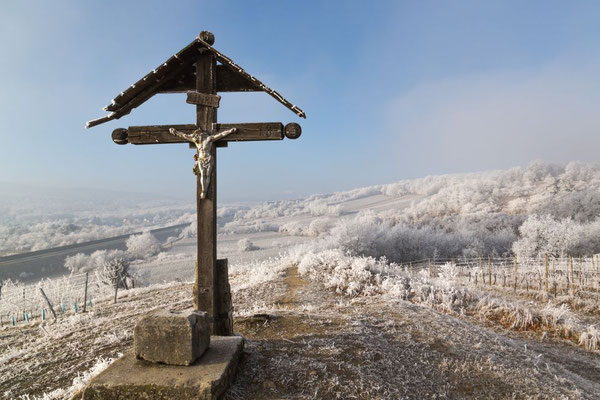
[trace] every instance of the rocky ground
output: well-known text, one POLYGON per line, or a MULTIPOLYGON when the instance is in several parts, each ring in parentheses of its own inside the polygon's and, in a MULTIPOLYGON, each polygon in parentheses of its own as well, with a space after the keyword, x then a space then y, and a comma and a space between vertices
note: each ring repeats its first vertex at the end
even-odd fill
MULTIPOLYGON (((244 285, 244 273, 231 275, 236 311, 235 330, 247 339, 245 349, 234 384, 226 395, 227 399, 358 399, 439 398, 596 398, 600 390, 600 356, 567 342, 541 338, 537 333, 519 333, 506 330, 499 324, 443 314, 424 306, 404 301, 393 301, 375 296, 351 298, 335 294, 317 283, 299 277, 296 267, 290 267, 256 285, 244 285)), ((169 284, 151 289, 137 289, 123 293, 117 304, 97 304, 92 312, 63 318, 56 322, 34 323, 28 326, 4 327, 0 330, 0 396, 7 399, 34 398, 54 399, 76 397, 89 375, 132 346, 132 329, 136 321, 146 312, 157 307, 184 308, 190 307, 190 284, 169 284)))

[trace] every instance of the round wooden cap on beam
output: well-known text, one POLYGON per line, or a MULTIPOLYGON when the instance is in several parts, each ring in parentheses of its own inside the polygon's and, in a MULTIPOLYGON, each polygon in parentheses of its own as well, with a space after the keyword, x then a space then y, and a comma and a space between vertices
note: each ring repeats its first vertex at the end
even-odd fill
POLYGON ((116 128, 112 133, 112 139, 116 144, 123 145, 128 144, 128 133, 127 129, 121 128, 116 128))
POLYGON ((284 130, 285 136, 289 139, 296 139, 300 137, 302 132, 301 126, 297 123, 289 123, 285 126, 284 130))
POLYGON ((198 38, 203 41, 207 43, 212 46, 213 45, 215 41, 215 37, 213 33, 208 31, 202 31, 198 34, 198 38))

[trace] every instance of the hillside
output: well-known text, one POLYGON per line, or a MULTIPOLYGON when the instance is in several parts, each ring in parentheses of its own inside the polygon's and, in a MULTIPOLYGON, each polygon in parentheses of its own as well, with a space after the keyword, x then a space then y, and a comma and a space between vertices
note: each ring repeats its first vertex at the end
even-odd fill
MULTIPOLYGON (((229 258, 235 322, 234 330, 249 339, 237 379, 227 396, 231 399, 261 398, 380 399, 445 397, 452 398, 592 398, 599 392, 600 322, 600 260, 592 255, 600 252, 595 239, 600 207, 600 167, 577 163, 559 166, 536 163, 524 168, 472 174, 429 177, 297 200, 273 202, 255 206, 222 207, 219 211, 219 257, 229 258), (512 259, 513 249, 523 254, 512 259)), ((190 285, 195 261, 195 229, 192 224, 181 237, 159 253, 131 263, 139 288, 120 292, 118 304, 111 304, 110 296, 98 294, 89 313, 60 313, 58 321, 4 323, 0 330, 0 390, 4 398, 67 398, 115 357, 132 346, 132 329, 139 316, 157 307, 185 308, 191 305, 190 285)), ((18 302, 0 302, 3 315, 23 313, 18 302)))

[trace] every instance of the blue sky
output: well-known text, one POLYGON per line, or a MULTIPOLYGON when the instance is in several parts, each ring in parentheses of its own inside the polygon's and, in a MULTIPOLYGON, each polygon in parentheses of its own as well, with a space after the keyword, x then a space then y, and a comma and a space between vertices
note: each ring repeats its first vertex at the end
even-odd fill
POLYGON ((435 174, 475 171, 523 165, 537 158, 556 163, 574 160, 597 162, 600 142, 600 2, 484 1, 321 1, 174 1, 6 1, 0 7, 0 41, 2 88, 0 92, 0 182, 14 182, 40 187, 98 188, 162 194, 191 199, 195 192, 192 153, 186 145, 116 146, 109 137, 113 129, 130 125, 194 123, 194 108, 185 103, 185 95, 159 95, 121 119, 86 130, 83 123, 106 114, 101 110, 114 96, 190 42, 203 29, 216 34, 215 47, 306 111, 308 119, 301 120, 263 93, 222 94, 219 122, 281 121, 301 123, 304 134, 297 141, 237 143, 219 151, 219 200, 225 202, 292 198, 435 174))

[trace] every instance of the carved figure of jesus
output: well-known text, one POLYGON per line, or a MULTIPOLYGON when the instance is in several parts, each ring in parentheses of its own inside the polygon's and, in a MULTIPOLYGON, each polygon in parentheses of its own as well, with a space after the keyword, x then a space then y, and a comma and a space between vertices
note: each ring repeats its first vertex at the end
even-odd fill
POLYGON ((208 134, 200 129, 195 130, 192 134, 188 134, 178 131, 173 128, 170 128, 169 132, 194 144, 197 149, 197 154, 194 155, 195 163, 193 169, 194 174, 200 177, 201 189, 200 198, 204 199, 210 183, 211 174, 214 167, 214 160, 211 154, 214 145, 213 142, 223 138, 236 131, 238 129, 234 128, 212 135, 208 134))

